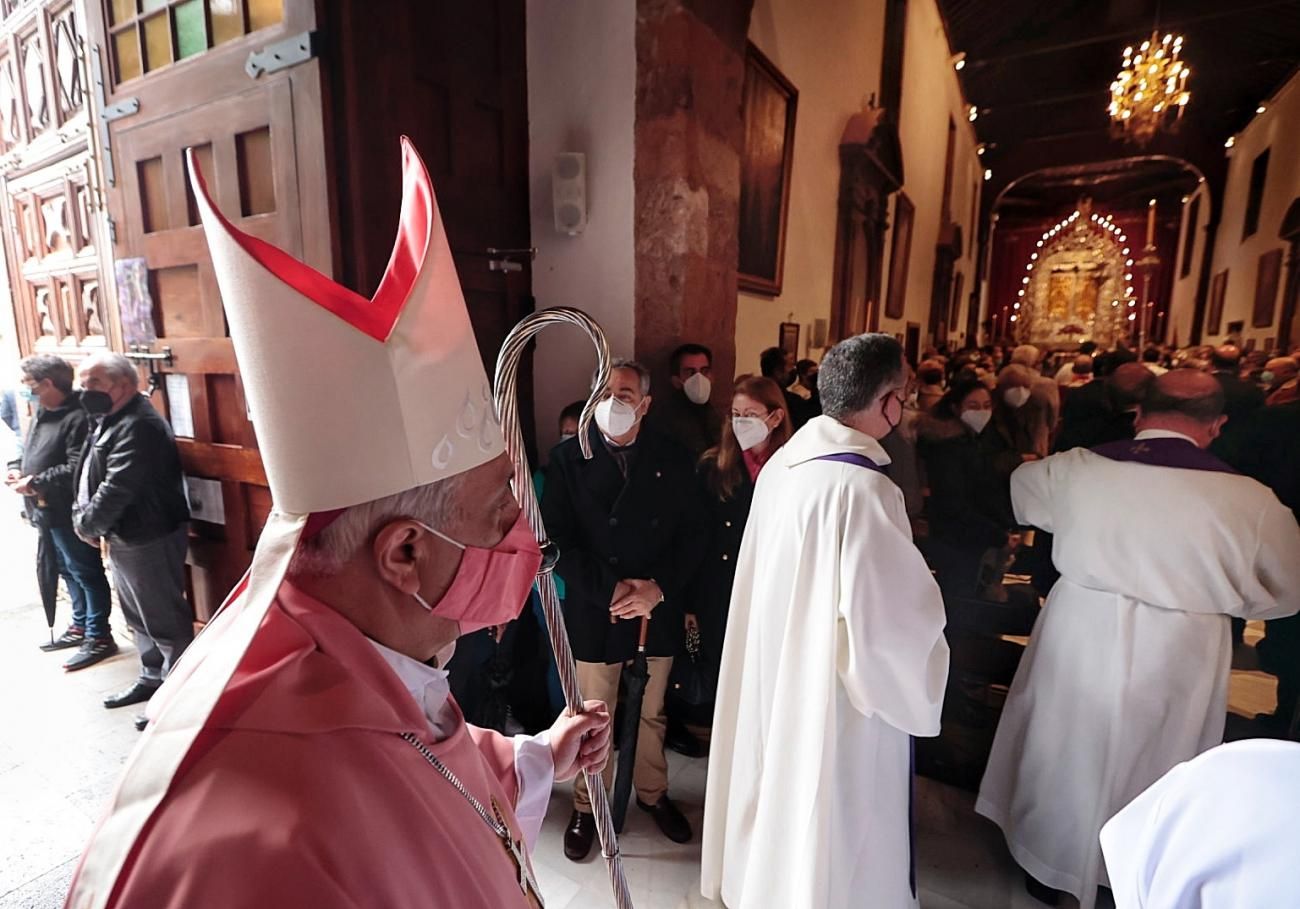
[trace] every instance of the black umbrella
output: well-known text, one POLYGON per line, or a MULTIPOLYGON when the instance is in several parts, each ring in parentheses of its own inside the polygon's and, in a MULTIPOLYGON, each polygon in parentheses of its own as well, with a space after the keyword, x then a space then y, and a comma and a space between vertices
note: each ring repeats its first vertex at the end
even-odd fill
POLYGON ((55 642, 53 634, 59 576, 59 561, 50 530, 42 528, 39 532, 36 559, 39 592, 50 632, 50 642, 55 642))
POLYGON ((611 812, 615 832, 622 833, 631 793, 640 720, 645 689, 649 676, 646 655, 646 645, 649 617, 642 617, 637 651, 631 663, 624 671, 625 696, 618 745, 618 759, 611 812))

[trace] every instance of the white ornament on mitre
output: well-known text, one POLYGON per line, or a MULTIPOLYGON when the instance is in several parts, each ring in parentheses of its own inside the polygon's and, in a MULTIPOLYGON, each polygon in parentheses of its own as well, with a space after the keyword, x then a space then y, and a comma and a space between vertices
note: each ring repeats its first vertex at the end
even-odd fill
POLYGON ((409 140, 402 139, 404 187, 399 233, 389 264, 373 300, 341 286, 273 246, 238 230, 215 206, 193 158, 190 162, 193 185, 276 508, 291 515, 330 510, 367 502, 465 472, 502 454, 504 442, 428 173, 409 140))
POLYGON ((504 441, 427 171, 408 140, 402 139, 404 198, 397 242, 380 287, 371 300, 341 286, 273 246, 237 229, 214 205, 192 152, 187 157, 191 177, 275 505, 260 536, 250 569, 178 663, 148 706, 150 723, 142 743, 130 759, 67 899, 72 909, 100 909, 108 904, 117 877, 241 662, 276 597, 299 541, 337 511, 460 474, 503 454, 504 441))

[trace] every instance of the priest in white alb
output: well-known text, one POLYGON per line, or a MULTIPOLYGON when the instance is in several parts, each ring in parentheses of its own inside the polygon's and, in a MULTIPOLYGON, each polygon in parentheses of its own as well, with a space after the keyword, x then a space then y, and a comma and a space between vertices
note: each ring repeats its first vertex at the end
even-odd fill
POLYGON ((219 211, 191 157, 191 176, 275 505, 260 537, 250 570, 150 702, 149 723, 74 874, 68 909, 251 909, 255 907, 525 909, 541 904, 529 856, 555 779, 603 766, 609 747, 608 713, 595 701, 582 716, 563 715, 546 735, 510 738, 468 725, 450 692, 445 667, 459 635, 508 622, 523 609, 543 557, 509 484, 513 473, 427 171, 409 143, 403 143, 404 191, 398 242, 375 298, 362 297, 235 226, 219 211))
POLYGON ((737 567, 717 695, 704 822, 702 893, 734 909, 769 907, 913 907, 917 906, 912 827, 912 737, 937 735, 948 664, 944 611, 938 587, 912 540, 902 493, 882 470, 890 462, 879 442, 901 421, 908 373, 899 343, 887 334, 866 334, 842 341, 822 361, 818 383, 824 415, 811 421, 784 446, 759 477, 737 567))
POLYGON ((1300 530, 1293 515, 1265 486, 1236 472, 1205 450, 1223 425, 1223 393, 1213 377, 1187 369, 1158 376, 1141 403, 1135 439, 1071 451, 1020 467, 1012 476, 1012 497, 1017 521, 1054 533, 1053 559, 1061 575, 1042 610, 1010 690, 980 790, 977 811, 999 824, 1032 892, 1049 902, 1067 890, 1089 909, 1107 878, 1098 837, 1105 822, 1172 767, 1222 742, 1232 650, 1228 616, 1267 620, 1300 611, 1300 530))

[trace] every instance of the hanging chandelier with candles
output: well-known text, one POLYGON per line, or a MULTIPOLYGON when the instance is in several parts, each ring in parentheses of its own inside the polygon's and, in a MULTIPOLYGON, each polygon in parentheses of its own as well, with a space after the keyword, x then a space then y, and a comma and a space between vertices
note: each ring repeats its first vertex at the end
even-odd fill
POLYGON ((1179 58, 1183 41, 1183 37, 1154 31, 1149 40, 1143 41, 1136 50, 1131 46, 1125 48, 1122 68, 1111 86, 1110 110, 1112 135, 1145 146, 1161 129, 1174 130, 1190 98, 1186 85, 1190 70, 1179 58))

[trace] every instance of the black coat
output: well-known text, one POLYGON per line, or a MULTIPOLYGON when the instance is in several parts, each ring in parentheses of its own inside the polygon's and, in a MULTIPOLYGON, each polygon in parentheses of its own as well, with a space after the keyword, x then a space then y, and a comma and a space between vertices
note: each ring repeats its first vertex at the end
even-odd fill
POLYGON ((78 533, 85 538, 107 537, 110 541, 130 544, 152 541, 168 534, 189 517, 178 450, 170 427, 143 395, 137 395, 118 412, 104 416, 100 428, 87 434, 74 483, 74 500, 84 472, 91 500, 84 509, 73 506, 73 522, 78 533))
POLYGON ((646 419, 646 426, 672 439, 685 448, 692 457, 698 457, 706 450, 718 444, 720 435, 722 418, 710 403, 698 405, 690 401, 682 390, 674 389, 664 399, 657 398, 646 419))
POLYGON ((633 658, 641 622, 627 619, 611 624, 609 609, 615 586, 623 579, 655 579, 666 598, 652 613, 647 644, 648 656, 673 656, 680 651, 684 635, 684 603, 702 556, 706 533, 690 455, 675 442, 644 427, 631 450, 627 480, 594 425, 591 429, 592 460, 583 459, 577 439, 566 440, 553 450, 541 506, 548 534, 562 552, 556 571, 567 585, 563 611, 576 660, 615 663, 633 658))
POLYGON ((960 421, 926 416, 918 425, 918 452, 924 464, 928 488, 927 515, 932 536, 966 549, 977 550, 1003 546, 1015 522, 1010 497, 1010 474, 1021 461, 991 423, 977 437, 960 421))
POLYGON ((20 461, 10 465, 18 468, 24 476, 32 476, 32 486, 38 495, 23 497, 25 513, 30 521, 37 526, 68 528, 72 527, 73 480, 87 430, 87 416, 80 404, 80 392, 72 391, 58 408, 38 408, 30 426, 20 461))
POLYGON ((1117 407, 1107 382, 1103 380, 1095 380, 1085 385, 1066 389, 1062 392, 1062 422, 1053 450, 1061 453, 1078 447, 1091 448, 1110 442, 1134 438, 1134 414, 1117 407))
POLYGON ((716 670, 720 664, 738 556, 753 500, 754 485, 747 477, 729 499, 722 499, 708 484, 709 464, 701 464, 699 494, 708 532, 702 564, 691 590, 687 610, 696 615, 700 626, 701 648, 704 663, 716 670))

